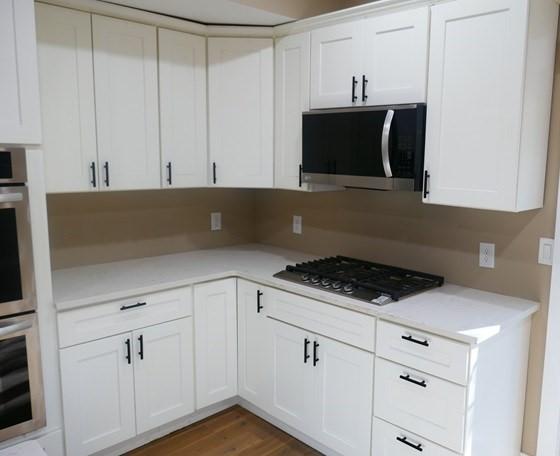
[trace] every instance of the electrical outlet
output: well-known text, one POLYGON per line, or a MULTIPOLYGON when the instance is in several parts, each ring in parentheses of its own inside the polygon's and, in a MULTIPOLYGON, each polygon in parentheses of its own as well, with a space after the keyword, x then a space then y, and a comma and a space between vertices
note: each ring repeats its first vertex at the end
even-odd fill
POLYGON ((479 266, 485 268, 495 268, 495 244, 491 243, 482 243, 481 241, 480 245, 479 262, 479 266))
POLYGON ((293 233, 296 234, 302 234, 302 216, 293 215, 293 233))
POLYGON ((214 212, 212 213, 211 214, 211 231, 218 231, 222 229, 222 216, 221 212, 214 212))
POLYGON ((540 264, 552 266, 553 262, 554 239, 546 238, 540 238, 539 245, 538 263, 540 264))

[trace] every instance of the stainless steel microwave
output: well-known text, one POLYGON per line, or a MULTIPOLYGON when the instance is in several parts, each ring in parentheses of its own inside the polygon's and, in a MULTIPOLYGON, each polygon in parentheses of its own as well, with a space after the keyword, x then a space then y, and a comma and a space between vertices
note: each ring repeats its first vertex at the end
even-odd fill
POLYGON ((421 191, 423 187, 423 176, 426 108, 425 104, 319 110, 303 113, 303 152, 302 177, 304 182, 314 184, 322 184, 381 190, 398 190, 421 191))

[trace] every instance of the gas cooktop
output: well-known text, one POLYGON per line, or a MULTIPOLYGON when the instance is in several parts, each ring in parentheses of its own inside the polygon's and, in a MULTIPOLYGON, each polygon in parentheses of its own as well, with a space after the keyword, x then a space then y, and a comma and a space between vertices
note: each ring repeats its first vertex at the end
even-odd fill
POLYGON ((410 295, 432 288, 441 286, 444 282, 443 277, 341 256, 336 256, 287 266, 286 269, 274 275, 275 277, 347 296, 378 305, 384 305, 410 295))

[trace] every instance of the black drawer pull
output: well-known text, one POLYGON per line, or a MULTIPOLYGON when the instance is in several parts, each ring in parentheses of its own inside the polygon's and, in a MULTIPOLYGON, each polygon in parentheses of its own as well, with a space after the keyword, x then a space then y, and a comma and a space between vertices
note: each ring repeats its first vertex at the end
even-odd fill
POLYGON ((104 181, 107 188, 108 187, 110 186, 109 171, 109 162, 106 161, 104 165, 105 177, 104 181))
POLYGON ((130 365, 131 363, 131 343, 130 338, 127 338, 125 342, 127 352, 126 353, 126 359, 128 364, 130 365))
POLYGON ((121 306, 120 310, 122 311, 129 310, 135 308, 141 307, 147 305, 147 302, 138 302, 138 303, 131 305, 125 305, 121 306))
POLYGON ((217 175, 216 166, 216 162, 213 162, 212 168, 213 176, 213 184, 216 184, 217 182, 217 175))
POLYGON ((366 88, 369 81, 368 80, 364 74, 362 77, 362 102, 366 102, 368 98, 368 96, 366 92, 366 88))
POLYGON ((356 86, 358 82, 356 77, 354 75, 352 78, 352 103, 356 102, 358 98, 356 94, 356 86))
POLYGON ((319 361, 318 354, 318 347, 320 346, 318 342, 314 340, 313 345, 313 366, 316 366, 319 361))
POLYGON ((310 355, 308 353, 308 348, 310 341, 307 337, 304 340, 304 363, 307 363, 307 361, 310 357, 310 355))
POLYGON ((143 335, 141 335, 138 337, 139 345, 140 345, 138 354, 141 360, 145 359, 144 358, 144 350, 143 335))
POLYGON ((425 380, 416 380, 412 378, 410 378, 412 377, 408 374, 404 375, 400 375, 400 379, 422 387, 425 388, 427 387, 427 384, 425 380))
POLYGON ((301 164, 299 166, 299 179, 298 186, 301 187, 302 187, 302 178, 303 168, 301 164))
POLYGON ((421 340, 413 338, 411 335, 404 335, 400 337, 403 339, 403 340, 427 347, 429 347, 429 343, 428 340, 421 340))
POLYGON ((257 292, 257 313, 260 313, 263 308, 263 306, 261 303, 261 298, 263 294, 263 292, 259 290, 257 292))
POLYGON ((170 187, 172 184, 172 163, 170 162, 168 162, 167 166, 166 164, 167 174, 167 182, 170 187))
POLYGON ((396 437, 396 440, 420 452, 422 452, 423 451, 422 444, 418 443, 419 444, 414 444, 408 441, 406 437, 396 437))
POLYGON ((93 188, 96 188, 97 186, 96 166, 95 162, 91 162, 90 166, 92 177, 91 181, 90 181, 93 188))
POLYGON ((430 193, 428 189, 428 182, 430 178, 430 175, 428 171, 426 170, 425 169, 424 176, 424 181, 423 196, 425 200, 430 193))

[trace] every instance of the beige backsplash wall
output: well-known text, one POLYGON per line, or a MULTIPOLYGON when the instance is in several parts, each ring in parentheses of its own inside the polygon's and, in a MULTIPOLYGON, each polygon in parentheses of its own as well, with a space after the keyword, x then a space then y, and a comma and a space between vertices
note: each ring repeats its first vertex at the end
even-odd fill
POLYGON ((57 195, 49 195, 47 200, 48 206, 52 265, 54 269, 172 253, 254 241, 254 192, 249 190, 211 189, 192 189, 188 190, 166 190, 57 195), (221 212, 223 230, 210 232, 210 212, 221 212))
POLYGON ((390 193, 355 190, 333 193, 317 193, 309 194, 286 191, 259 191, 256 196, 256 241, 321 255, 342 254, 412 268, 445 276, 447 281, 475 288, 532 299, 541 302, 541 309, 533 321, 523 445, 524 453, 535 455, 544 349, 551 268, 537 263, 539 237, 553 237, 560 161, 560 59, 558 54, 555 76, 555 88, 545 194, 545 207, 540 210, 514 214, 427 205, 422 204, 420 193, 390 193), (496 243, 496 266, 493 270, 478 268, 478 251, 480 242, 496 243), (303 219, 303 235, 294 235, 291 231, 292 215, 301 215, 303 219))

